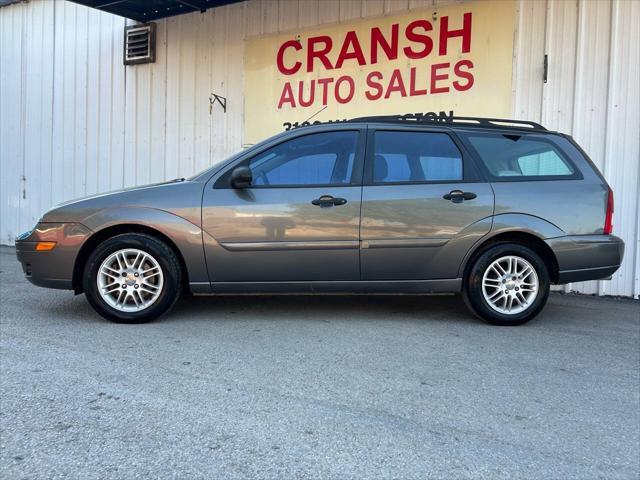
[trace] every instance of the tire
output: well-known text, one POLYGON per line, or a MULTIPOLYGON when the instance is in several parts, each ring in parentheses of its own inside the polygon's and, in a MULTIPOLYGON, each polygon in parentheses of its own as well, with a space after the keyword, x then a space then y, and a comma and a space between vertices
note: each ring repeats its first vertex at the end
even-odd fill
POLYGON ((129 233, 115 236, 99 244, 88 258, 83 273, 83 287, 87 299, 96 312, 108 320, 120 323, 142 323, 151 321, 170 310, 180 296, 182 289, 182 273, 180 263, 174 251, 163 242, 147 234, 129 233))
POLYGON ((512 243, 500 243, 489 247, 478 256, 468 270, 463 290, 464 301, 475 315, 491 324, 501 326, 513 326, 522 325, 537 316, 546 304, 550 289, 549 270, 541 257, 533 250, 520 244, 512 243))

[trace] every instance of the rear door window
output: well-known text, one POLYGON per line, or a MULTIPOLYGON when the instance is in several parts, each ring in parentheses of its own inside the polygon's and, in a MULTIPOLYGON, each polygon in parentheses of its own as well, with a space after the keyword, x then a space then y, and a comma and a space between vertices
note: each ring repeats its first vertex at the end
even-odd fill
POLYGON ((557 147, 549 141, 524 135, 494 133, 496 134, 468 134, 466 138, 478 155, 491 176, 498 180, 515 180, 519 178, 534 179, 567 178, 576 176, 576 170, 557 147))
POLYGON ((420 183, 458 181, 463 179, 463 171, 462 154, 452 139, 446 133, 426 132, 386 131, 378 131, 374 133, 372 172, 373 183, 379 184, 390 183, 420 183))

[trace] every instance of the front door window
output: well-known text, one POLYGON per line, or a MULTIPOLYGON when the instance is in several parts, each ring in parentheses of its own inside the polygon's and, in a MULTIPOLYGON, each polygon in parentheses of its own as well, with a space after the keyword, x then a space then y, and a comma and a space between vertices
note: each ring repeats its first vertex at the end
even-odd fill
POLYGON ((326 132, 302 136, 276 146, 254 157, 249 163, 254 179, 253 186, 272 186, 276 187, 314 185, 347 185, 351 182, 358 137, 358 131, 342 131, 340 132, 326 132))

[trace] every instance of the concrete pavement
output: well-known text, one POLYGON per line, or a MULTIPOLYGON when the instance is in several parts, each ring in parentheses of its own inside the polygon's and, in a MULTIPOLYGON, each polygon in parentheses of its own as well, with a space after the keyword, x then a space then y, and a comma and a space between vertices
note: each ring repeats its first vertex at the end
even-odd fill
POLYGON ((459 297, 276 297, 201 297, 182 300, 168 316, 145 326, 109 324, 90 309, 83 296, 35 287, 24 280, 12 248, 0 249, 0 478, 422 478, 638 478, 640 470, 640 302, 554 294, 538 319, 518 328, 499 328, 484 324, 469 314, 459 297))

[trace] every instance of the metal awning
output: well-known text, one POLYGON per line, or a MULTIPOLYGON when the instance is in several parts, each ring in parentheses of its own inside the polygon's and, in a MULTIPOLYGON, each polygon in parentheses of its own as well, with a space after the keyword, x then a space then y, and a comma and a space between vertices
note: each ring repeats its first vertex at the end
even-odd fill
POLYGON ((76 3, 135 20, 139 22, 146 22, 186 13, 195 12, 203 12, 210 8, 218 7, 224 5, 238 2, 243 0, 69 0, 76 3))

